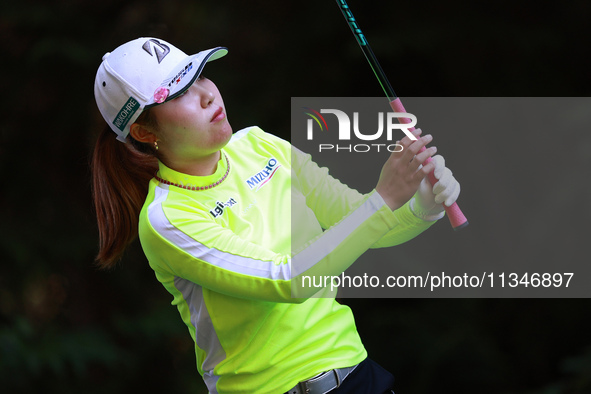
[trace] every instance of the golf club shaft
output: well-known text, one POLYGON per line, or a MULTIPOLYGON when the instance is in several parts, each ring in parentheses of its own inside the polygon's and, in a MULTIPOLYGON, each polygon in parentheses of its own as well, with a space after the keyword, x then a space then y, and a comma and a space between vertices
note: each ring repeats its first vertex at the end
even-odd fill
MULTIPOLYGON (((396 95, 389 81, 380 65, 367 40, 358 25, 348 5, 345 0, 336 0, 355 37, 381 86, 394 112, 406 112, 400 100, 396 95)), ((452 226, 456 230, 460 229, 468 225, 468 221, 460 209, 457 203, 455 203, 448 207, 444 203, 444 208, 452 226)), ((433 186, 438 181, 435 177, 432 171, 428 176, 430 182, 433 186)), ((410 123, 410 118, 399 118, 400 122, 405 123, 410 123)), ((425 162, 425 164, 430 162, 432 158, 428 158, 425 162)), ((414 130, 414 127, 409 127, 410 131, 414 130)), ((424 146, 419 153, 425 150, 424 146)))

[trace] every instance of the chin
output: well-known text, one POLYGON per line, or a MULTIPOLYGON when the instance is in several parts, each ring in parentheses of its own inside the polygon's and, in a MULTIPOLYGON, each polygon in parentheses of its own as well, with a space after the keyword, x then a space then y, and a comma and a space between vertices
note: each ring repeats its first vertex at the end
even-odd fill
MULTIPOLYGON (((229 141, 229 140, 232 136, 233 132, 232 128, 228 122, 226 120, 223 129, 222 127, 222 132, 225 138, 229 141)), ((227 141, 226 142, 227 144, 227 141)))

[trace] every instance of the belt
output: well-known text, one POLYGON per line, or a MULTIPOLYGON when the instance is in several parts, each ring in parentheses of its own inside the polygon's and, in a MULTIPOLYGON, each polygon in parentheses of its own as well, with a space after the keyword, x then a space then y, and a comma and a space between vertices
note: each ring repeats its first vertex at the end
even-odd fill
POLYGON ((325 394, 340 386, 345 378, 358 366, 356 365, 350 367, 330 370, 305 381, 299 382, 298 384, 284 394, 325 394))

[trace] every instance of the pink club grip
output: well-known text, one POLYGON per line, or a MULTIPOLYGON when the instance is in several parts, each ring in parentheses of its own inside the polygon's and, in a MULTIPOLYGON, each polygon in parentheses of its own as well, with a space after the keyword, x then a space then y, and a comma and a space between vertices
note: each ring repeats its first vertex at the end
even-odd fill
MULTIPOLYGON (((444 203, 444 208, 447 215, 454 230, 458 230, 467 226, 468 224, 467 218, 464 215, 460 209, 457 203, 454 202, 451 206, 447 207, 444 203)), ((399 98, 397 98, 389 103, 394 112, 400 112, 407 113, 399 98)), ((433 185, 437 182, 433 172, 428 175, 429 182, 433 185)), ((410 118, 399 118, 401 123, 410 123, 410 118)), ((425 165, 433 159, 429 158, 425 161, 425 165)), ((409 130, 412 131, 416 128, 410 126, 409 130)), ((427 148, 423 147, 419 152, 419 153, 425 150, 427 148)))

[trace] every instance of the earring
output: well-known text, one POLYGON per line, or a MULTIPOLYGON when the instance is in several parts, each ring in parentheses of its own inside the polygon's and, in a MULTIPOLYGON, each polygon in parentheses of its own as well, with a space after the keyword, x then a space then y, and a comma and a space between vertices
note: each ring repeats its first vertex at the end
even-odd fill
POLYGON ((154 146, 157 151, 159 148, 157 141, 154 141, 154 146))

